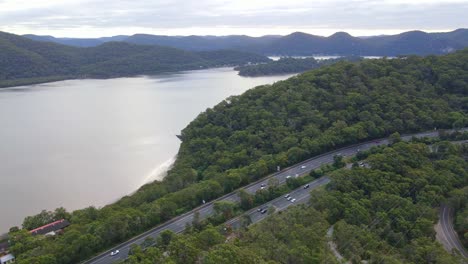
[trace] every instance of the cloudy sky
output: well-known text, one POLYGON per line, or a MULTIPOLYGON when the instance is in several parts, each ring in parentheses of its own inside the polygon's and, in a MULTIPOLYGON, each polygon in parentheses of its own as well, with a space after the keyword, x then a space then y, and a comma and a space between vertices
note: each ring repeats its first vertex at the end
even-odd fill
POLYGON ((416 29, 427 31, 447 31, 468 26, 468 0, 295 0, 117 0, 0 0, 0 30, 18 34, 25 34, 29 33, 62 37, 94 37, 140 33, 172 35, 218 35, 241 34, 256 36, 271 34, 286 34, 297 31, 327 36, 337 31, 346 31, 356 36, 390 34, 416 29))

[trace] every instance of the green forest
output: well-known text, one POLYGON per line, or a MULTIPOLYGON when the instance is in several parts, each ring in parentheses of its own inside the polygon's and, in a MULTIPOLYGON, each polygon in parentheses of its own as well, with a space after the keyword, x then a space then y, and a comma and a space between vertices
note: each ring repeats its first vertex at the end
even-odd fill
POLYGON ((77 78, 105 78, 151 74, 225 66, 235 66, 250 63, 257 63, 270 61, 267 57, 251 53, 229 50, 225 50, 205 52, 196 52, 186 51, 174 48, 159 46, 148 46, 119 42, 108 42, 96 47, 84 48, 79 48, 48 42, 40 42, 16 35, 0 32, 0 69, 0 87, 3 87, 77 78))
MULTIPOLYGON (((182 141, 176 162, 164 180, 142 186, 137 192, 101 209, 90 207, 72 212, 66 217, 71 223, 62 236, 49 238, 31 237, 26 230, 11 229, 10 236, 15 238, 11 249, 20 263, 75 263, 88 258, 131 237, 200 205, 202 200, 209 201, 265 176, 276 169, 277 164, 284 167, 339 147, 371 139, 387 136, 395 132, 403 133, 445 128, 460 128, 468 125, 468 49, 444 56, 412 57, 393 59, 365 60, 357 63, 343 62, 311 71, 272 85, 259 86, 239 96, 233 96, 202 113, 182 131, 180 137, 182 141)), ((42 224, 41 217, 33 216, 24 227, 33 228, 42 224)), ((334 218, 324 215, 332 223, 338 222, 339 215, 334 218)), ((441 193, 434 191, 440 198, 445 194, 445 190, 441 193)), ((373 212, 367 211, 371 217, 373 212)))
POLYGON ((364 58, 357 56, 347 56, 338 58, 318 60, 312 57, 308 58, 303 58, 283 57, 276 61, 272 61, 265 63, 251 65, 247 65, 239 66, 233 69, 239 71, 239 76, 251 76, 249 77, 258 76, 273 75, 293 73, 299 73, 318 68, 324 66, 330 65, 340 61, 347 61, 356 62, 361 60, 364 58))
POLYGON ((455 230, 458 234, 458 236, 462 243, 465 248, 468 249, 468 186, 466 186, 462 189, 459 189, 452 192, 449 200, 449 204, 455 209, 455 221, 454 226, 455 230))
POLYGON ((331 252, 328 242, 333 241, 340 254, 353 263, 361 263, 364 259, 370 263, 392 264, 405 263, 430 263, 439 264, 462 263, 461 259, 448 253, 435 240, 434 224, 437 220, 437 206, 455 193, 460 192, 460 188, 468 185, 468 145, 456 146, 446 142, 440 142, 431 147, 421 143, 397 142, 390 147, 375 148, 359 157, 370 164, 370 168, 354 167, 333 172, 330 176, 332 180, 326 189, 312 191, 312 198, 308 204, 294 207, 270 216, 266 220, 239 230, 224 230, 224 225, 214 227, 210 225, 200 229, 188 228, 184 234, 178 235, 166 232, 157 239, 157 246, 148 248, 134 247, 127 263, 135 264, 140 263, 269 263, 339 263, 331 252), (334 231, 327 237, 327 232, 332 225, 334 231))

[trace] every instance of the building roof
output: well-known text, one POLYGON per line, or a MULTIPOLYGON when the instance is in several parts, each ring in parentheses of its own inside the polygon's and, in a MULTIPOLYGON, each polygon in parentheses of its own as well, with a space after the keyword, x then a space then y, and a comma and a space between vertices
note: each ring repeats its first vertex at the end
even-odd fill
POLYGON ((11 254, 7 254, 7 255, 0 257, 0 263, 4 263, 11 260, 15 259, 15 257, 11 254))
POLYGON ((56 221, 48 224, 29 231, 32 235, 42 235, 46 234, 50 232, 56 231, 64 228, 70 225, 70 223, 66 220, 65 219, 61 219, 61 220, 56 221))

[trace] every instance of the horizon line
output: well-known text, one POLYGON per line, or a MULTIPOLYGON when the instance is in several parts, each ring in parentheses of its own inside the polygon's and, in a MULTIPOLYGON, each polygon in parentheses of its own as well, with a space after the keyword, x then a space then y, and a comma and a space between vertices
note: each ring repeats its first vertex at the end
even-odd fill
POLYGON ((219 34, 221 35, 213 34, 175 34, 173 35, 163 34, 139 32, 130 34, 116 34, 93 37, 79 37, 61 36, 53 34, 38 34, 30 33, 20 34, 5 30, 0 30, 1 31, 7 33, 23 36, 31 35, 45 37, 51 37, 61 39, 96 39, 116 37, 122 36, 123 37, 128 37, 138 35, 162 36, 173 37, 221 37, 240 36, 244 36, 254 38, 259 38, 273 36, 283 37, 297 33, 307 34, 308 35, 327 38, 334 35, 338 33, 345 33, 353 37, 360 38, 368 38, 373 37, 386 36, 397 35, 410 32, 422 32, 430 34, 433 33, 446 33, 453 32, 459 30, 468 29, 468 28, 460 27, 461 28, 449 29, 444 29, 426 30, 419 29, 403 30, 396 30, 400 33, 388 34, 383 33, 381 34, 371 34, 367 35, 363 34, 357 34, 353 35, 345 30, 341 30, 335 31, 331 34, 316 34, 305 31, 298 30, 292 31, 287 34, 270 34, 258 35, 258 36, 250 34, 219 34))

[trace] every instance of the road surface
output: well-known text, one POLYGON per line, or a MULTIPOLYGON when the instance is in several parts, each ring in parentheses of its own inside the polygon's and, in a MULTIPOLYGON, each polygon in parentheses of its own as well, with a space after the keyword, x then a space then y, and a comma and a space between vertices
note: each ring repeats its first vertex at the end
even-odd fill
POLYGON ((439 221, 436 227, 437 235, 436 234, 437 239, 444 247, 447 251, 451 253, 455 248, 459 252, 461 256, 468 259, 468 253, 461 243, 456 232, 453 227, 453 221, 454 223, 453 214, 453 209, 446 205, 442 205, 440 209, 439 221))
POLYGON ((258 211, 259 208, 265 208, 270 211, 273 206, 275 208, 275 212, 282 211, 293 205, 309 202, 310 195, 310 191, 319 187, 325 185, 331 181, 328 177, 322 177, 309 183, 309 187, 305 189, 303 185, 289 193, 292 199, 297 199, 293 202, 292 202, 283 196, 281 196, 271 201, 250 210, 238 217, 232 219, 226 222, 225 225, 228 225, 235 229, 242 227, 242 217, 245 215, 249 216, 252 224, 256 223, 264 219, 268 216, 268 211, 263 213, 258 211))
MULTIPOLYGON (((202 205, 184 214, 177 217, 127 241, 84 262, 87 264, 107 264, 126 259, 128 256, 129 250, 132 244, 140 244, 148 237, 156 238, 163 230, 170 230, 176 233, 184 232, 186 224, 191 224, 195 212, 199 212, 200 219, 204 219, 213 214, 213 203, 216 201, 229 201, 236 202, 241 201, 236 190, 217 199, 202 205), (117 250, 121 251, 116 256, 110 256, 111 252, 117 250)), ((346 147, 317 156, 270 175, 258 181, 243 187, 247 192, 253 194, 264 185, 267 186, 270 178, 277 178, 280 184, 285 184, 287 176, 294 177, 298 177, 307 174, 325 164, 332 163, 334 155, 340 155, 344 157, 354 156, 357 152, 367 150, 375 146, 386 145, 390 142, 386 139, 374 140, 346 147)), ((438 131, 432 131, 400 136, 404 140, 409 140, 413 137, 428 137, 432 138, 438 136, 438 131)), ((296 203, 307 201, 309 190, 304 193, 298 192, 296 203)), ((280 199, 278 210, 286 209, 286 203, 280 199)), ((260 216, 254 213, 252 221, 265 217, 266 215, 260 216)), ((463 131, 467 131, 468 128, 464 128, 463 131)))

